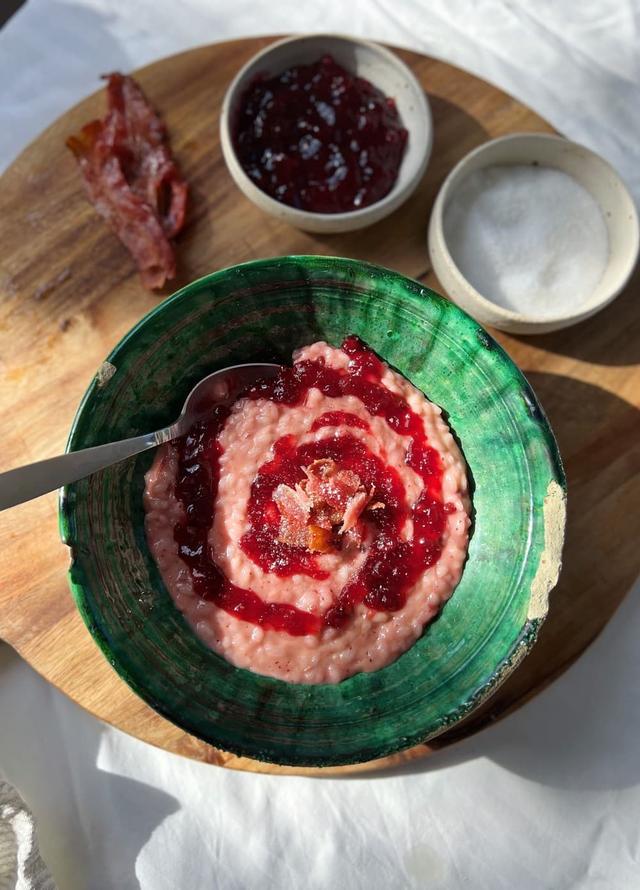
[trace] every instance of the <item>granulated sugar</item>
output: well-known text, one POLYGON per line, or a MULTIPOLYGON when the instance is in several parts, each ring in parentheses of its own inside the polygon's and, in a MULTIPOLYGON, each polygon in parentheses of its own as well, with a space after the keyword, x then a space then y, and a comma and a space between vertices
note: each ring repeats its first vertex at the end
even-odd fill
POLYGON ((502 307, 539 319, 580 309, 593 293, 603 274, 608 259, 608 235, 602 212, 590 193, 567 173, 547 167, 514 165, 489 167, 470 174, 451 196, 444 213, 444 233, 453 260, 464 276, 479 293, 502 307))

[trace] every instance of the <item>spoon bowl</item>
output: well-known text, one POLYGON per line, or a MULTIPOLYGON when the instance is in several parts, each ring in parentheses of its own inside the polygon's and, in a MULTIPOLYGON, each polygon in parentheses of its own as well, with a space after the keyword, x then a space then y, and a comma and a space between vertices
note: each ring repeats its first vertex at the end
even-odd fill
POLYGON ((187 429, 200 419, 208 414, 215 405, 231 403, 245 390, 257 381, 273 378, 281 369, 281 365, 266 363, 248 363, 228 367, 212 373, 201 380, 193 387, 186 399, 181 413, 175 425, 179 424, 187 429))

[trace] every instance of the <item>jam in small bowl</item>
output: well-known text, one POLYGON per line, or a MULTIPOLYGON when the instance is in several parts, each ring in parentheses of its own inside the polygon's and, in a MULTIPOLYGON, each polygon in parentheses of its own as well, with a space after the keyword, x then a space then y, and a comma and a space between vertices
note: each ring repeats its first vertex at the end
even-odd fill
POLYGON ((226 93, 221 119, 221 142, 226 163, 236 184, 258 207, 291 224, 308 231, 337 232, 358 229, 378 221, 396 209, 414 190, 426 169, 432 141, 431 116, 424 91, 408 68, 392 52, 369 42, 331 35, 317 35, 283 40, 266 48, 241 69, 226 93))

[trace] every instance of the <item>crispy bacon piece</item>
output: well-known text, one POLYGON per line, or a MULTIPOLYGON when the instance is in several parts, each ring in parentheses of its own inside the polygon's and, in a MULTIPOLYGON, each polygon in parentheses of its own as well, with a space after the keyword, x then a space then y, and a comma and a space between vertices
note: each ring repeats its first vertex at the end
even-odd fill
POLYGON ((77 135, 69 137, 67 144, 77 159, 89 199, 132 255, 138 267, 144 286, 150 289, 162 287, 167 279, 175 277, 175 253, 170 240, 183 228, 186 211, 187 187, 172 157, 165 128, 134 79, 118 73, 106 75, 108 108, 106 117, 86 124, 77 135))
POLYGON ((314 460, 304 471, 307 476, 306 493, 314 499, 323 501, 331 507, 343 512, 350 498, 362 487, 358 475, 349 470, 340 470, 333 458, 314 460))
POLYGON ((311 504, 298 485, 295 489, 283 484, 279 484, 273 494, 273 499, 280 513, 280 522, 278 538, 281 542, 296 547, 307 548, 307 526, 311 508, 311 504))
POLYGON ((287 517, 297 524, 305 525, 309 517, 312 503, 298 484, 294 489, 284 484, 279 484, 273 492, 273 498, 281 514, 287 517))
POLYGON ((356 527, 362 513, 370 500, 372 495, 363 490, 355 493, 348 501, 344 513, 340 529, 340 533, 342 534, 356 527))
POLYGON ((360 546, 363 539, 363 527, 360 517, 369 504, 374 494, 365 490, 358 475, 350 470, 341 470, 333 459, 323 459, 315 461, 303 470, 308 478, 293 488, 283 484, 278 485, 273 494, 273 499, 280 513, 278 540, 291 546, 304 548, 313 552, 330 552, 338 542, 338 537, 342 535, 345 546, 360 546))

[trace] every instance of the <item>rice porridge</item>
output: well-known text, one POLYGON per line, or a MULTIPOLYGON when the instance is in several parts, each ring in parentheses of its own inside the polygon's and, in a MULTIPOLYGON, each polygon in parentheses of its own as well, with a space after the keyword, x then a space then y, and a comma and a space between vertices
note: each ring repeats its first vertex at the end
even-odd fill
POLYGON ((183 439, 161 446, 147 475, 144 499, 147 541, 170 595, 198 636, 213 650, 236 666, 295 683, 336 683, 358 672, 376 670, 390 663, 413 644, 453 592, 460 579, 467 549, 470 511, 465 463, 438 407, 384 363, 356 337, 348 337, 339 349, 320 341, 295 352, 293 368, 283 368, 278 378, 254 386, 230 407, 218 406, 183 439))

